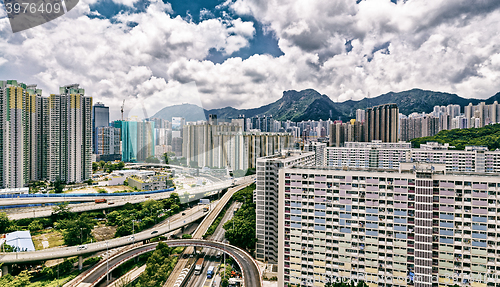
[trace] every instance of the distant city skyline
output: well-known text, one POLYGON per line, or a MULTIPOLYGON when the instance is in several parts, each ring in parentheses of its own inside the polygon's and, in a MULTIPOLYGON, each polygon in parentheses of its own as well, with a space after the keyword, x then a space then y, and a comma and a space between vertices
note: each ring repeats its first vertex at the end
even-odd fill
POLYGON ((75 82, 85 86, 88 95, 110 107, 112 119, 118 119, 123 99, 127 109, 141 105, 149 113, 168 104, 195 103, 208 109, 230 106, 237 108, 254 108, 274 101, 279 98, 284 90, 313 88, 335 101, 358 100, 392 91, 397 92, 414 88, 455 93, 466 98, 487 98, 500 90, 500 35, 497 30, 500 13, 500 2, 495 0, 475 1, 413 1, 381 0, 357 1, 348 0, 307 2, 275 0, 264 5, 258 0, 198 1, 163 1, 112 0, 108 2, 85 0, 63 16, 51 22, 13 35, 4 9, 0 9, 0 78, 14 78, 29 84, 37 82, 45 97, 62 85, 75 82))

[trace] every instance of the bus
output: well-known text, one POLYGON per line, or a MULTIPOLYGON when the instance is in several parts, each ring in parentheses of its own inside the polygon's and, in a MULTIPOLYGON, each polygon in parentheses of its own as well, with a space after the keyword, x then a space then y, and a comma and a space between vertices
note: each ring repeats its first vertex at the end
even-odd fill
POLYGON ((208 269, 207 274, 207 278, 210 279, 214 276, 214 266, 210 266, 208 269))
POLYGON ((197 262, 196 261, 195 270, 195 275, 197 275, 201 274, 201 272, 203 268, 203 266, 204 258, 199 258, 197 262))

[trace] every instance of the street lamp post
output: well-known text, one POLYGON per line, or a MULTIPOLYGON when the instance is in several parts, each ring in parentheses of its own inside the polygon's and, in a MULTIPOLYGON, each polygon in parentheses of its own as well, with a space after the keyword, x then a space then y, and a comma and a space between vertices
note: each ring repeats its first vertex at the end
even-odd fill
POLYGON ((106 241, 107 250, 106 255, 106 264, 107 268, 106 277, 106 281, 109 282, 109 241, 106 241))
POLYGON ((135 245, 135 231, 134 226, 135 220, 134 219, 132 220, 133 226, 133 245, 135 245))

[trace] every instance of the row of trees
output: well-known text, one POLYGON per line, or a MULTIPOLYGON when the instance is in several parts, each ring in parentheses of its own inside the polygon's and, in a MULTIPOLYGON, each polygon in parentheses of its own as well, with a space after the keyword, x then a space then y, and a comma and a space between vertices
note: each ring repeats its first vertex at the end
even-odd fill
POLYGON ((234 177, 237 178, 252 175, 256 174, 256 169, 254 168, 250 168, 246 170, 235 170, 233 173, 234 177))
POLYGON ((500 124, 493 124, 495 125, 490 125, 480 128, 458 129, 448 130, 443 130, 434 136, 417 138, 411 140, 414 147, 417 148, 421 145, 431 141, 438 142, 442 144, 447 143, 459 150, 464 150, 466 146, 474 145, 477 146, 486 146, 491 150, 495 150, 500 148, 500 124))
POLYGON ((43 229, 47 227, 54 227, 63 234, 64 243, 69 246, 81 244, 89 241, 92 237, 91 232, 96 221, 91 218, 95 215, 91 213, 83 213, 79 215, 69 211, 68 203, 64 203, 55 207, 51 216, 47 218, 40 218, 34 219, 30 218, 18 220, 9 220, 7 215, 3 212, 0 213, 0 233, 6 233, 21 230, 28 230, 32 233, 43 229))
POLYGON ((187 165, 187 161, 185 157, 181 157, 180 159, 175 158, 175 153, 173 152, 168 152, 163 154, 163 158, 165 162, 165 164, 170 164, 174 165, 185 166, 187 165))
POLYGON ((233 196, 234 200, 243 203, 231 220, 226 222, 223 227, 225 230, 225 237, 231 244, 247 250, 251 253, 255 247, 256 240, 256 222, 255 203, 253 203, 253 192, 255 189, 255 184, 253 184, 239 191, 233 196))
POLYGON ((15 277, 9 274, 5 275, 0 278, 0 286, 19 287, 24 287, 29 285, 30 284, 30 280, 32 276, 25 270, 15 277))
POLYGON ((107 216, 107 225, 117 227, 115 237, 119 237, 132 234, 133 231, 138 232, 151 227, 157 223, 157 221, 161 221, 167 217, 180 211, 183 207, 180 202, 179 196, 175 193, 172 193, 169 198, 161 200, 148 200, 139 204, 126 203, 122 209, 111 211, 107 216), (164 214, 159 217, 162 213, 164 214))
MULTIPOLYGON (((75 213, 70 211, 69 203, 65 202, 54 207, 50 217, 42 218, 29 218, 17 220, 10 220, 5 212, 0 212, 0 233, 7 233, 19 230, 30 230, 32 233, 48 227, 53 227, 62 233, 65 245, 72 246, 90 242, 92 238, 92 229, 98 223, 94 218, 103 217, 102 213, 97 211, 91 212, 75 213)), ((117 226, 116 237, 126 236, 132 233, 134 219, 135 231, 140 231, 151 227, 158 222, 173 214, 177 213, 184 207, 180 202, 180 198, 176 193, 172 193, 169 198, 158 201, 150 200, 137 204, 126 203, 123 207, 118 207, 107 215, 108 220, 107 225, 113 226, 117 226)))
POLYGON ((155 251, 148 258, 146 267, 145 271, 141 274, 135 287, 161 287, 166 281, 168 277, 174 268, 177 261, 177 257, 172 256, 173 248, 169 247, 166 243, 159 242, 155 251))
POLYGON ((85 243, 91 241, 92 237, 92 230, 97 222, 94 218, 98 213, 92 212, 86 212, 79 214, 70 211, 69 204, 65 202, 54 207, 50 218, 53 226, 63 234, 64 243, 69 246, 72 246, 85 243))
POLYGON ((113 172, 115 170, 121 170, 125 167, 125 163, 121 161, 117 163, 112 162, 108 162, 101 161, 97 162, 93 162, 92 165, 93 172, 95 172, 99 170, 109 173, 113 172))

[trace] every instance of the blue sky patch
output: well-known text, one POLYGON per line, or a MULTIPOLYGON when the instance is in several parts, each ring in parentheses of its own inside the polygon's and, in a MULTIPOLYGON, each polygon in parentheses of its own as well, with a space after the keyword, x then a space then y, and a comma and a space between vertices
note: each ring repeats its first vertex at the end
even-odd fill
MULTIPOLYGON (((251 16, 246 16, 242 17, 237 15, 227 7, 220 9, 216 7, 226 1, 216 0, 197 0, 193 1, 177 0, 165 1, 171 4, 173 12, 171 16, 173 18, 180 16, 185 20, 195 23, 212 18, 228 18, 235 19, 240 18, 244 21, 252 21, 256 32, 253 38, 249 39, 249 46, 243 48, 229 55, 225 55, 221 52, 215 49, 211 49, 206 59, 216 63, 222 63, 227 59, 233 57, 239 57, 246 59, 255 54, 268 54, 274 57, 278 57, 284 55, 278 45, 278 40, 273 32, 264 33, 263 25, 251 16)), ((100 0, 94 4, 90 5, 91 12, 97 12, 102 16, 92 15, 87 16, 91 18, 105 18, 110 19, 122 12, 139 13, 145 11, 150 2, 146 0, 140 0, 132 7, 115 3, 111 0, 100 0)), ((133 23, 128 26, 133 27, 138 23, 133 23)))

